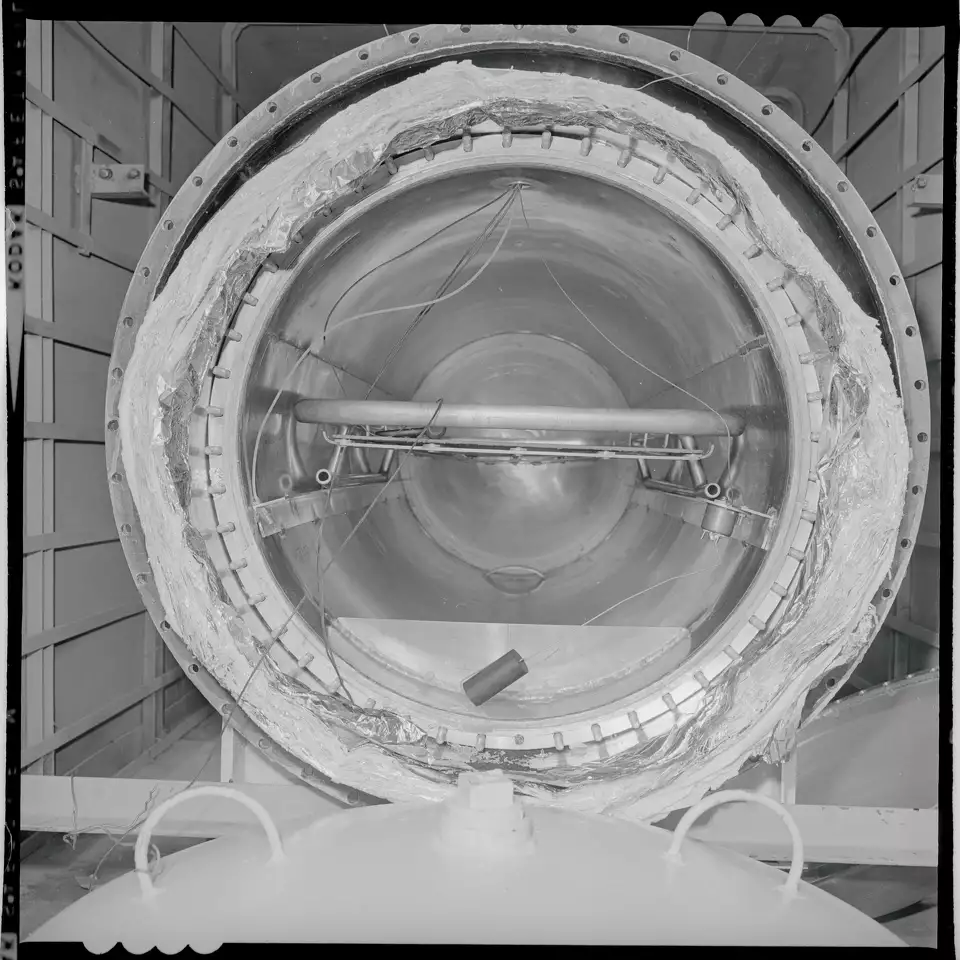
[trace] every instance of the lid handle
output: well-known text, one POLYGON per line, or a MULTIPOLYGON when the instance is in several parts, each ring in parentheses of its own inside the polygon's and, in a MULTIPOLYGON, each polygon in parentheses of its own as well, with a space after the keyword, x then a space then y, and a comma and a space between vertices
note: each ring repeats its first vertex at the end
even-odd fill
POLYGON ((712 808, 732 801, 752 801, 768 807, 780 816, 790 832, 793 843, 792 859, 786 882, 782 888, 783 892, 791 897, 797 894, 804 861, 803 841, 798 826, 786 807, 764 794, 742 790, 726 790, 709 795, 688 810, 676 827, 671 845, 666 854, 667 858, 680 862, 679 849, 688 831, 704 812, 712 808))
POLYGON ((148 855, 151 834, 165 814, 174 807, 193 798, 203 796, 218 796, 233 799, 241 803, 254 813, 264 828, 271 848, 271 863, 283 860, 285 855, 279 833, 269 813, 261 804, 238 789, 224 786, 204 786, 184 790, 172 796, 158 806, 150 815, 140 829, 135 847, 134 858, 135 867, 144 899, 155 896, 158 892, 152 881, 149 871, 148 855))

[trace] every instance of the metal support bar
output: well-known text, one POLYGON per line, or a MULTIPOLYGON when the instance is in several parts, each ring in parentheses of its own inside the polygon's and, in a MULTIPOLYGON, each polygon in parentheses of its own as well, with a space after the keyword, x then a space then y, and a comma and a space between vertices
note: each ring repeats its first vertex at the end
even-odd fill
POLYGON ((109 703, 94 713, 62 728, 52 735, 33 745, 24 748, 21 754, 21 767, 26 767, 37 760, 52 753, 75 740, 86 733, 139 703, 156 692, 184 677, 182 670, 178 667, 165 673, 150 684, 142 686, 109 703))
POLYGON ((905 636, 939 650, 939 633, 909 621, 905 616, 892 616, 885 621, 885 625, 892 630, 905 636))
POLYGON ((24 555, 47 550, 54 550, 114 541, 119 538, 115 527, 94 531, 74 531, 54 532, 23 537, 23 551, 24 555))
MULTIPOLYGON (((639 463, 647 459, 678 461, 682 470, 683 461, 707 459, 713 451, 712 446, 706 450, 664 447, 626 446, 599 446, 547 441, 507 441, 457 439, 431 440, 419 440, 416 429, 384 435, 372 435, 330 437, 323 433, 326 440, 343 448, 361 448, 386 450, 387 454, 400 450, 408 450, 420 454, 461 456, 470 455, 501 459, 572 459, 633 460, 639 463)), ((389 465, 386 461, 380 473, 389 474, 389 465)))
POLYGON ((81 33, 82 37, 89 38, 141 81, 171 102, 197 131, 213 146, 220 140, 215 130, 210 130, 195 111, 174 89, 171 85, 155 76, 146 68, 136 62, 97 35, 81 21, 64 20, 60 22, 67 26, 76 34, 81 33))
POLYGON ((375 497, 382 503, 403 495, 402 478, 398 477, 384 493, 376 485, 343 488, 335 487, 332 492, 325 490, 278 499, 259 504, 256 508, 256 519, 261 536, 270 536, 287 529, 323 518, 348 514, 366 508, 375 497))
POLYGON ((47 629, 37 633, 25 635, 22 641, 20 656, 25 657, 35 652, 144 612, 143 604, 137 600, 133 602, 96 614, 47 629))
MULTIPOLYGON (((824 863, 874 864, 933 867, 939 865, 938 811, 888 808, 796 805, 786 807, 795 820, 803 838, 806 861, 824 863)), ((732 804, 717 809, 708 823, 691 829, 690 837, 720 845, 756 859, 781 862, 790 860, 790 846, 783 834, 781 820, 772 816, 764 816, 743 804, 732 804)))
POLYGON ((893 97, 881 107, 877 109, 869 122, 855 135, 845 140, 833 153, 833 158, 836 163, 845 158, 857 148, 896 107, 902 95, 911 87, 920 82, 943 58, 943 54, 939 53, 925 63, 919 65, 910 71, 900 83, 893 97))
POLYGON ((105 441, 102 427, 90 427, 81 425, 61 424, 45 422, 26 422, 24 426, 24 439, 44 439, 103 444, 105 441))
MULTIPOLYGON (((82 140, 120 162, 134 162, 136 158, 132 152, 115 144, 106 136, 84 122, 71 115, 64 107, 44 95, 33 85, 26 83, 26 100, 38 107, 43 113, 75 134, 82 140)), ((151 181, 162 193, 172 197, 177 191, 172 183, 152 172, 151 181)))
MULTIPOLYGON (((938 811, 797 805, 787 807, 803 835, 806 857, 809 862, 933 866, 938 864, 938 811)), ((157 804, 188 786, 188 782, 78 777, 73 780, 74 805, 69 778, 26 776, 21 778, 21 829, 57 832, 121 832, 143 811, 154 790, 157 804)), ((738 803, 719 808, 708 819, 691 828, 689 836, 768 861, 789 861, 792 845, 779 819, 738 803)), ((211 797, 200 798, 160 824, 158 835, 210 838, 242 833, 256 826, 252 815, 241 805, 211 797)), ((233 786, 262 803, 280 824, 321 818, 344 809, 334 801, 305 786, 239 783, 233 786)))
POLYGON ((25 209, 27 222, 45 231, 74 246, 83 254, 92 254, 132 273, 137 266, 137 257, 111 249, 100 241, 69 226, 57 219, 27 204, 25 209))
POLYGON ((63 322, 56 323, 36 318, 28 315, 24 317, 23 333, 49 338, 55 342, 77 347, 107 356, 112 355, 112 343, 108 338, 88 333, 81 329, 74 328, 63 322))
MULTIPOLYGON (((60 833, 69 831, 122 834, 144 809, 155 806, 189 786, 189 781, 83 777, 23 776, 21 780, 21 829, 60 833)), ((205 838, 242 834, 256 826, 257 821, 247 809, 234 801, 215 797, 201 797, 174 811, 159 824, 153 835, 205 838)), ((345 808, 308 786, 237 783, 235 787, 262 804, 280 826, 310 818, 318 819, 339 812, 345 808)))
POLYGON ((704 436, 737 435, 743 432, 744 422, 739 416, 728 414, 719 416, 709 411, 656 409, 582 408, 551 406, 505 406, 474 404, 454 404, 442 406, 429 402, 337 400, 302 400, 296 406, 296 417, 302 422, 359 426, 378 424, 418 427, 434 426, 482 429, 535 429, 565 431, 599 431, 704 436))

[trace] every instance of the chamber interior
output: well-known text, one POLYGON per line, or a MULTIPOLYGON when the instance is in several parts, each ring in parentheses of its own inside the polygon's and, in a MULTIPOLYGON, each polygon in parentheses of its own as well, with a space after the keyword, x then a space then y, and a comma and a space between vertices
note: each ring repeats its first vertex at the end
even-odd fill
MULTIPOLYGON (((756 309, 721 261, 699 238, 653 203, 601 180, 557 170, 517 167, 480 170, 414 186, 370 207, 319 244, 305 260, 268 322, 246 384, 241 438, 248 471, 256 432, 279 388, 282 398, 264 425, 255 472, 260 500, 316 489, 314 475, 332 456, 321 427, 296 423, 291 410, 297 399, 340 396, 473 403, 702 408, 702 404, 744 415, 747 425, 735 485, 743 504, 760 511, 779 508, 786 487, 789 441, 786 399, 776 360, 756 309), (412 327, 420 309, 406 309, 344 323, 353 314, 425 302, 461 286, 487 266, 463 291, 437 303, 412 327), (525 186, 486 240, 481 237, 520 180, 525 186), (445 289, 444 281, 471 247, 477 248, 466 269, 445 289), (302 346, 313 342, 315 353, 288 378, 302 346)), ((727 618, 757 573, 765 555, 757 537, 709 540, 698 525, 671 514, 671 497, 644 489, 631 462, 493 463, 401 455, 402 469, 358 527, 374 493, 354 508, 262 540, 278 583, 295 604, 306 591, 311 599, 301 610, 319 629, 321 608, 340 625, 330 636, 342 655, 412 696, 464 705, 460 681, 510 648, 527 658, 530 674, 480 711, 502 716, 550 713, 568 693, 583 707, 657 678, 677 665, 727 618)), ((727 439, 701 438, 716 451, 703 463, 708 479, 718 479, 727 461, 727 439)), ((485 430, 483 436, 548 439, 558 434, 485 430)), ((583 443, 602 442, 610 436, 581 434, 583 443)))

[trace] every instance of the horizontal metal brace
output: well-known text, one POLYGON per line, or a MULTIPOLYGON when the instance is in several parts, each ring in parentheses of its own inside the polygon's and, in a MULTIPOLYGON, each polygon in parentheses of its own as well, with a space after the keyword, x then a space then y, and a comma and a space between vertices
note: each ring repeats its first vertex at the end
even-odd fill
MULTIPOLYGON (((801 830, 807 862, 928 866, 938 865, 938 810, 792 805, 787 808, 801 830)), ((121 833, 153 800, 156 805, 190 785, 185 781, 159 781, 116 778, 21 776, 21 829, 52 832, 121 833)), ((776 862, 791 860, 792 842, 780 819, 743 803, 721 807, 690 829, 690 838, 719 845, 758 859, 776 862)), ((169 816, 158 825, 155 835, 210 838, 258 830, 256 818, 241 803, 217 797, 202 797, 169 816)), ((263 804, 281 826, 336 814, 344 808, 313 789, 297 785, 238 783, 233 787, 263 804)))
POLYGON ((379 505, 403 494, 402 479, 398 477, 385 491, 379 484, 335 488, 331 493, 326 490, 320 490, 295 496, 280 498, 257 505, 255 509, 256 522, 261 536, 272 536, 284 530, 327 517, 339 516, 366 508, 377 497, 379 505))
POLYGON ((423 428, 428 426, 482 429, 547 430, 565 432, 613 432, 706 436, 740 435, 744 429, 743 419, 733 414, 717 414, 711 411, 675 409, 586 408, 554 406, 517 406, 474 404, 440 404, 433 402, 356 400, 343 399, 330 400, 301 400, 296 406, 296 418, 302 422, 336 425, 366 426, 376 424, 423 428))
POLYGON ((711 455, 713 447, 706 450, 681 448, 634 446, 599 446, 543 441, 525 441, 521 443, 480 439, 419 440, 416 436, 330 436, 324 433, 326 441, 337 446, 387 450, 408 450, 416 454, 483 457, 502 459, 536 458, 541 459, 643 460, 650 459, 679 461, 702 460, 711 455))
POLYGON ((151 199, 147 186, 147 172, 144 164, 132 164, 110 163, 108 164, 91 164, 89 170, 89 180, 88 184, 91 198, 125 202, 151 203, 151 199))
POLYGON ((892 616, 885 621, 885 626, 895 632, 933 648, 939 649, 939 636, 938 632, 914 623, 904 617, 892 616))
POLYGON ((677 484, 654 480, 644 479, 643 484, 647 489, 684 499, 711 504, 741 515, 746 517, 767 520, 774 520, 774 514, 761 512, 741 505, 735 505, 724 499, 707 497, 703 494, 677 484))
POLYGON ((943 176, 939 174, 922 174, 909 183, 909 193, 908 206, 917 209, 943 210, 943 176))

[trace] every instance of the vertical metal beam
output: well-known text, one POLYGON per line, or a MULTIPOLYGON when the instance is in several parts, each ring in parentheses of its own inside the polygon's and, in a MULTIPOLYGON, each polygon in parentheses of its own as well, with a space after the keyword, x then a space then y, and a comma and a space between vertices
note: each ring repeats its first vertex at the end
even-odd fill
MULTIPOLYGON (((246 24, 242 22, 225 22, 221 34, 219 65, 220 73, 235 90, 238 76, 236 62, 236 41, 240 33, 246 24)), ((224 90, 221 97, 220 131, 221 137, 236 124, 236 105, 234 99, 224 90)))
MULTIPOLYGON (((53 440, 31 440, 24 443, 24 534, 31 537, 53 532, 53 440)), ((23 684, 24 746, 42 742, 53 730, 53 650, 42 650, 23 658, 23 684)), ((53 341, 28 335, 24 343, 24 414, 27 421, 53 422, 53 341)), ((29 633, 53 626, 53 551, 40 551, 24 559, 24 629, 29 633)), ((28 201, 38 202, 41 210, 51 214, 53 197, 52 119, 35 110, 29 117, 28 201)), ((25 285, 26 313, 44 320, 52 320, 52 236, 32 227, 27 234, 28 274, 25 285)), ((28 21, 27 52, 27 79, 49 97, 52 92, 52 21, 28 21)), ((53 756, 45 757, 30 766, 28 773, 53 773, 53 756)))
MULTIPOLYGON (((910 186, 902 183, 905 173, 919 161, 919 84, 915 83, 901 94, 897 107, 901 148, 900 163, 901 185, 898 189, 897 201, 900 220, 901 244, 901 264, 913 263, 916 258, 916 231, 913 212, 908 203, 910 186)), ((901 84, 920 64, 920 27, 900 28, 899 80, 901 84)), ((911 638, 895 630, 892 634, 890 676, 894 681, 910 673, 911 638)), ((895 618, 908 622, 912 621, 910 604, 912 571, 912 562, 907 568, 891 612, 895 618)))
MULTIPOLYGON (((168 98, 152 89, 148 93, 148 116, 146 162, 149 171, 162 178, 169 179, 171 162, 172 104, 168 98)), ((151 74, 169 86, 173 87, 173 23, 162 21, 154 21, 149 23, 149 43, 148 68, 151 74)), ((141 735, 140 752, 148 750, 165 732, 163 703, 164 689, 159 689, 143 701, 141 719, 141 735)), ((149 615, 143 614, 143 685, 150 685, 163 671, 163 643, 149 615)), ((150 188, 155 204, 156 224, 162 220, 169 198, 155 188, 150 188)))
POLYGON ((221 726, 220 777, 221 782, 228 783, 234 783, 238 778, 237 762, 239 758, 238 754, 242 749, 242 739, 235 728, 225 719, 221 726))
MULTIPOLYGON (((149 118, 147 160, 148 169, 158 176, 169 180, 171 161, 172 105, 168 98, 151 89, 149 100, 149 118)), ((150 23, 149 70, 157 78, 172 87, 173 83, 173 28, 170 22, 156 21, 150 23)), ((164 196, 158 192, 153 192, 156 200, 157 222, 162 218, 165 207, 164 196)))
MULTIPOLYGON (((42 125, 42 211, 50 215, 54 212, 53 120, 44 115, 42 125)), ((43 534, 53 533, 55 524, 54 440, 43 440, 43 534)), ((54 647, 42 650, 43 702, 43 739, 53 736, 54 728, 54 647)), ((53 321, 53 237, 45 231, 42 244, 41 305, 40 319, 53 321)), ((42 344, 43 423, 54 423, 54 341, 44 337, 42 344)), ((44 20, 41 29, 41 93, 53 98, 53 20, 44 20)), ((54 551, 43 551, 43 630, 54 627, 54 551)), ((43 774, 54 774, 56 756, 52 753, 42 759, 43 774)))
MULTIPOLYGON (((851 75, 839 90, 833 102, 832 117, 831 152, 835 152, 847 140, 849 133, 849 92, 852 79, 851 75)), ((849 61, 849 52, 846 57, 839 56, 839 49, 835 64, 835 78, 838 82, 846 71, 849 61)), ((847 161, 845 157, 838 163, 845 174, 847 170, 847 161)))

